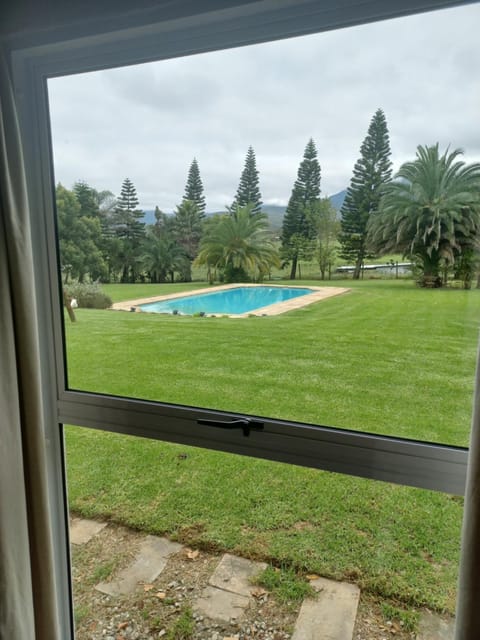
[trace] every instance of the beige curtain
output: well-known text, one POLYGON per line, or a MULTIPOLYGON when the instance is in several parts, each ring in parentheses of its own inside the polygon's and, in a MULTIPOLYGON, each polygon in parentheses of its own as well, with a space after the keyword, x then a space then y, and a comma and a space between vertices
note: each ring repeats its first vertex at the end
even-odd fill
POLYGON ((41 373, 36 325, 34 281, 27 200, 20 142, 10 73, 4 52, 0 49, 0 534, 0 640, 61 640, 58 631, 49 512, 41 395, 41 373))
POLYGON ((462 538, 462 551, 458 592, 455 640, 478 640, 480 636, 480 351, 477 369, 469 460, 465 498, 465 507, 462 538))

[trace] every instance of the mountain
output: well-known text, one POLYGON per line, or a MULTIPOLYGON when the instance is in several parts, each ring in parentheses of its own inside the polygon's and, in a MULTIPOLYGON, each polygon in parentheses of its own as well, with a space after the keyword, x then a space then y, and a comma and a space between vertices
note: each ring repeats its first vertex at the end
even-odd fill
POLYGON ((282 226, 282 223, 285 212, 286 206, 270 205, 262 205, 262 211, 268 215, 269 223, 272 230, 280 230, 282 226))
POLYGON ((156 221, 154 213, 154 210, 144 210, 144 215, 143 222, 148 225, 156 224, 155 223, 156 221))
POLYGON ((333 195, 329 198, 332 205, 335 209, 339 212, 343 204, 347 191, 348 190, 343 190, 333 195))
MULTIPOLYGON (((262 210, 268 215, 270 227, 274 230, 279 230, 281 229, 286 207, 285 206, 271 205, 263 205, 262 210)), ((329 197, 334 208, 339 212, 343 203, 346 194, 346 190, 343 190, 329 197)), ((147 224, 155 224, 155 219, 154 210, 145 210, 144 221, 147 224)), ((213 212, 207 212, 206 215, 211 216, 220 213, 218 210, 213 212)))

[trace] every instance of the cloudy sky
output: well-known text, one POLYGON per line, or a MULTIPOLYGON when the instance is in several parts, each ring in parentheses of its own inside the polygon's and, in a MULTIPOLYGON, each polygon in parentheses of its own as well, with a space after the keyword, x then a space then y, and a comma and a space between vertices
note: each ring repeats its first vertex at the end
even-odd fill
POLYGON ((286 205, 308 138, 314 138, 322 171, 321 186, 323 195, 331 195, 347 187, 372 115, 380 107, 384 110, 389 128, 394 168, 414 157, 416 145, 440 143, 441 147, 464 148, 466 162, 480 160, 480 45, 478 41, 480 3, 469 6, 321 34, 178 59, 49 80, 49 90, 56 180, 70 188, 76 180, 83 180, 99 190, 108 189, 118 195, 125 176, 133 180, 143 209, 159 207, 168 213, 181 201, 190 164, 194 156, 198 161, 209 211, 218 210, 233 201, 249 144, 254 147, 264 203, 286 205))

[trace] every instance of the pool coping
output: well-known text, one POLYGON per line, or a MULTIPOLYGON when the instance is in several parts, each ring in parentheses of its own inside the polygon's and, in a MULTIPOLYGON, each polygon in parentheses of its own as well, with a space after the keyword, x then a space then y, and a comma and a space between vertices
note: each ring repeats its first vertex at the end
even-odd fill
POLYGON ((284 285, 266 283, 262 284, 244 283, 235 283, 226 285, 212 286, 194 290, 149 297, 115 303, 109 308, 113 310, 144 313, 154 313, 158 315, 173 315, 139 310, 139 305, 185 297, 189 295, 198 295, 241 287, 256 287, 260 286, 285 287, 303 289, 307 288, 313 290, 311 294, 307 294, 296 298, 258 308, 249 312, 241 314, 205 314, 206 317, 220 317, 227 316, 233 318, 245 318, 255 316, 272 316, 279 315, 292 310, 301 308, 322 300, 349 292, 350 288, 338 287, 322 287, 302 285, 284 285))

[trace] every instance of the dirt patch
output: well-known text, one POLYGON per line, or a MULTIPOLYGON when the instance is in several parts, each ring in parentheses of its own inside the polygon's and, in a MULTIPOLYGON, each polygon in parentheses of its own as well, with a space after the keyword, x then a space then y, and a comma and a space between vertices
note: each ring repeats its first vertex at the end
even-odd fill
MULTIPOLYGON (((111 580, 116 573, 132 561, 144 538, 142 534, 114 524, 110 524, 87 544, 72 548, 72 572, 77 640, 156 640, 160 638, 171 640, 290 640, 301 604, 281 603, 271 594, 260 590, 246 611, 245 617, 239 621, 219 622, 193 612, 195 601, 201 594, 222 555, 185 547, 170 559, 165 569, 152 584, 140 584, 133 594, 120 597, 106 596, 95 589, 95 583, 111 580)), ((393 638, 400 640, 412 640, 415 634, 402 628, 401 622, 385 619, 380 603, 362 594, 353 640, 383 640, 393 638)))

